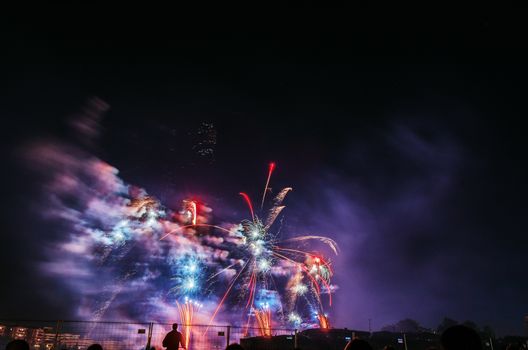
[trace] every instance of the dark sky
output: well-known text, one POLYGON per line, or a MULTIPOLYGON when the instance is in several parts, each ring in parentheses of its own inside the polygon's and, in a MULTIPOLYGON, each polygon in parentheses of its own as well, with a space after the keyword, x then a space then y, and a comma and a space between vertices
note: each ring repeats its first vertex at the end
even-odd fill
POLYGON ((123 180, 145 187, 169 206, 180 193, 198 193, 214 206, 239 207, 238 191, 260 192, 268 161, 277 161, 276 186, 293 186, 286 222, 292 229, 310 229, 330 235, 340 243, 342 253, 337 260, 336 324, 365 330, 371 317, 375 329, 408 316, 434 328, 444 316, 490 325, 502 333, 523 334, 522 317, 528 313, 527 234, 525 217, 526 181, 526 113, 527 49, 520 18, 512 12, 482 11, 473 14, 417 19, 392 16, 374 18, 323 12, 320 17, 282 18, 279 23, 257 26, 204 20, 187 25, 178 21, 122 19, 99 13, 81 18, 74 15, 58 20, 28 16, 4 30, 1 62, 2 88, 1 101, 3 160, 0 264, 3 268, 0 316, 55 318, 53 309, 68 314, 68 306, 58 306, 54 294, 69 298, 58 282, 45 280, 34 267, 42 258, 35 237, 46 234, 42 221, 32 216, 31 201, 40 185, 19 154, 20 147, 39 137, 72 138, 66 122, 90 96, 98 96, 112 106, 102 122, 102 132, 92 152, 120 170, 123 180), (196 132, 204 122, 213 123, 218 136, 213 159, 195 154, 196 132))

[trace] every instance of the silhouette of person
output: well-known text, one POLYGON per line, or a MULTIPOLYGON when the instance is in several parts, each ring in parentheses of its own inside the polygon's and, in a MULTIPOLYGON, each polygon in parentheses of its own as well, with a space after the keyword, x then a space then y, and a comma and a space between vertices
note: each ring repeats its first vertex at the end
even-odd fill
POLYGON ((5 350, 28 350, 30 349, 29 344, 24 340, 18 339, 10 342, 6 345, 5 350))
POLYGON ((354 338, 356 339, 352 339, 346 346, 344 350, 373 350, 373 349, 369 343, 367 341, 360 339, 354 338))
POLYGON ((181 333, 177 331, 178 326, 177 322, 172 325, 172 331, 168 332, 164 339, 162 343, 163 347, 167 348, 167 350, 178 350, 180 343, 182 348, 186 349, 182 341, 182 335, 181 333))
POLYGON ((233 344, 228 345, 225 350, 244 350, 244 349, 240 344, 236 343, 231 343, 233 344))
POLYGON ((103 350, 103 347, 99 344, 95 343, 97 344, 93 344, 88 347, 87 350, 103 350))
POLYGON ((482 345, 481 340, 479 336, 476 331, 468 327, 461 325, 455 325, 445 330, 441 336, 441 343, 444 350, 482 350, 482 345))

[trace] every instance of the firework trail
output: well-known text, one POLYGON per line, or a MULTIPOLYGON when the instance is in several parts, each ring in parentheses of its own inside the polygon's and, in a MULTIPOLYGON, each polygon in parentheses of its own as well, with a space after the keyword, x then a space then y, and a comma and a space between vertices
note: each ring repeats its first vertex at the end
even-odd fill
POLYGON ((321 329, 326 329, 330 328, 330 325, 327 316, 323 314, 319 314, 318 317, 321 329))
POLYGON ((262 308, 257 309, 253 309, 254 314, 258 324, 258 328, 260 332, 260 335, 263 336, 269 337, 272 335, 271 320, 271 311, 268 305, 267 304, 263 306, 262 307, 262 308))
POLYGON ((255 217, 252 203, 249 197, 246 193, 242 192, 238 193, 243 197, 247 204, 250 211, 253 222, 255 219, 255 217))
POLYGON ((184 209, 182 210, 182 214, 185 215, 185 219, 191 224, 189 225, 197 225, 197 205, 196 201, 190 200, 185 200, 183 201, 184 209))
POLYGON ((177 302, 177 305, 180 318, 180 323, 182 324, 182 328, 183 344, 186 349, 190 350, 190 342, 192 331, 193 322, 193 318, 195 313, 202 305, 195 301, 187 299, 184 303, 177 302))
POLYGON ((261 206, 261 210, 262 210, 264 205, 266 194, 268 190, 269 184, 271 177, 272 174, 275 167, 276 166, 274 162, 273 162, 269 164, 269 166, 268 175, 264 189, 262 197, 261 206))

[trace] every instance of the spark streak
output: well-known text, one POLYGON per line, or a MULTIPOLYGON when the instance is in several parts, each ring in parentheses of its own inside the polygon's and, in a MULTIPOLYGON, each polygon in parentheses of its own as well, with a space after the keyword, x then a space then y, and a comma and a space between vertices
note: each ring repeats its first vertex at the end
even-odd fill
POLYGON ((322 329, 326 329, 330 328, 329 322, 327 316, 323 314, 318 314, 317 316, 320 324, 320 328, 322 329))
POLYGON ((261 204, 261 211, 264 205, 265 199, 269 184, 272 173, 276 165, 273 161, 269 164, 269 168, 267 180, 264 189, 261 204))
POLYGON ((238 193, 243 197, 247 204, 249 208, 251 214, 252 220, 253 221, 255 221, 255 217, 253 209, 253 206, 251 201, 249 197, 246 193, 242 192, 238 193))
POLYGON ((192 225, 196 225, 197 221, 197 209, 196 202, 192 201, 191 200, 192 216, 192 225))
POLYGON ((307 236, 303 236, 291 238, 284 241, 282 242, 293 242, 311 240, 318 240, 324 243, 330 247, 337 256, 338 254, 338 247, 337 243, 333 240, 327 237, 322 236, 310 235, 305 235, 307 236))
POLYGON ((261 336, 270 337, 271 337, 272 333, 271 322, 271 311, 269 307, 270 306, 265 305, 260 309, 253 309, 255 316, 259 326, 259 331, 261 336))
POLYGON ((236 281, 240 276, 245 269, 248 263, 246 262, 239 272, 233 279, 228 288, 214 312, 206 329, 204 332, 205 335, 207 332, 218 312, 222 306, 227 297, 229 293, 236 281))
POLYGON ((182 326, 183 346, 188 350, 190 350, 190 340, 192 332, 193 318, 195 312, 201 305, 191 300, 187 299, 183 304, 178 302, 177 301, 177 306, 180 318, 180 322, 182 326))

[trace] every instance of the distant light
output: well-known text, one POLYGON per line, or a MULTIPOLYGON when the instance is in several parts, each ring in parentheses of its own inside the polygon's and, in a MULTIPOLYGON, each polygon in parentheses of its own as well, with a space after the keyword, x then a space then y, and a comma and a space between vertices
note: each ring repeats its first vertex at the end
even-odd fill
POLYGON ((253 251, 253 254, 257 256, 261 254, 263 249, 264 241, 260 240, 256 240, 254 244, 251 244, 251 247, 253 251))
POLYGON ((290 322, 297 325, 301 323, 302 321, 301 317, 296 313, 293 312, 289 314, 288 319, 290 322))
POLYGON ((306 293, 308 289, 307 286, 301 283, 298 283, 292 287, 292 291, 296 294, 298 295, 302 295, 306 293))
POLYGON ((125 239, 125 237, 123 233, 124 232, 118 231, 117 231, 114 236, 116 240, 119 240, 120 241, 125 239))
POLYGON ((188 267, 189 271, 191 272, 195 272, 197 270, 197 266, 196 263, 192 262, 194 263, 191 263, 188 267))
POLYGON ((195 288, 196 287, 196 283, 194 279, 192 278, 190 278, 186 280, 184 287, 189 290, 191 290, 195 288))
POLYGON ((259 270, 264 272, 270 269, 270 264, 268 260, 266 259, 260 259, 258 265, 259 270))

